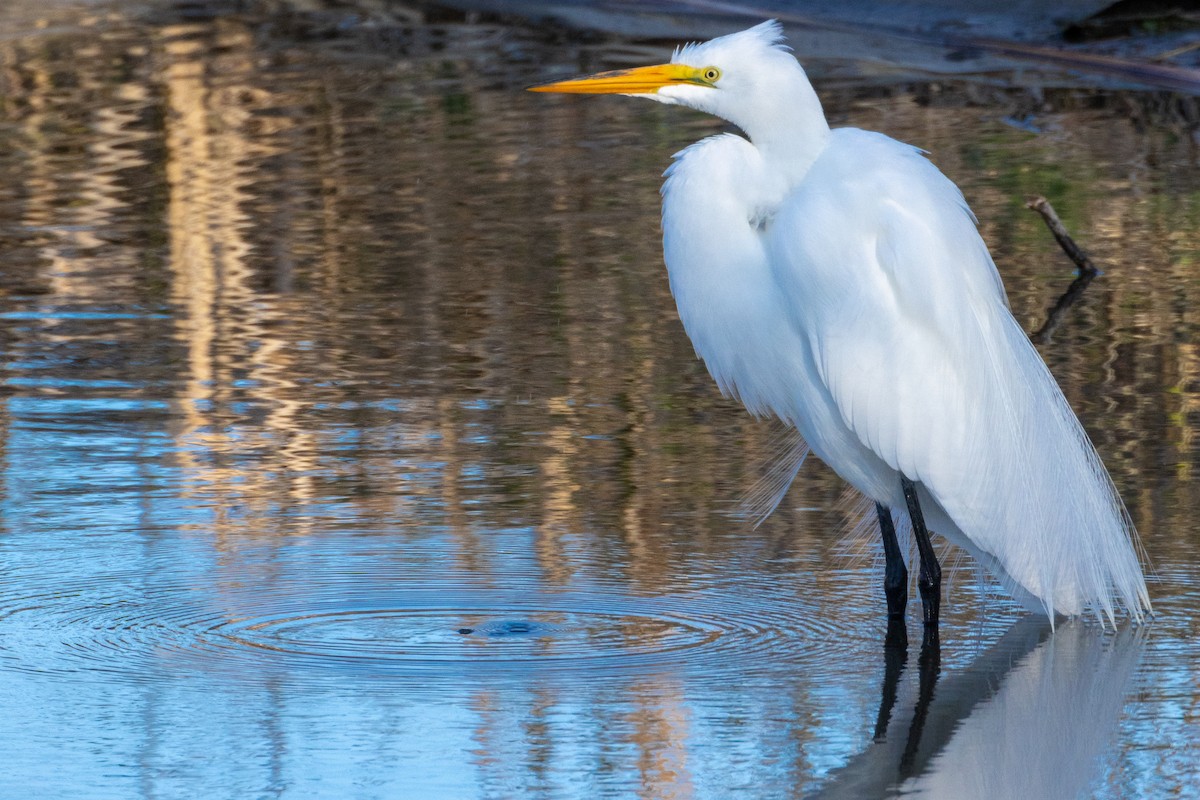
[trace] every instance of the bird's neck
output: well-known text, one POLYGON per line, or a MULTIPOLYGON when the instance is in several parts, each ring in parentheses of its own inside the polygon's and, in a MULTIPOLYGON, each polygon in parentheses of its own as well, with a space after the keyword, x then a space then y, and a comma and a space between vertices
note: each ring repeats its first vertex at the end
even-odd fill
POLYGON ((760 118, 746 121, 741 127, 762 155, 765 163, 790 183, 799 182, 826 146, 830 136, 830 129, 818 97, 805 77, 801 74, 776 106, 760 118))

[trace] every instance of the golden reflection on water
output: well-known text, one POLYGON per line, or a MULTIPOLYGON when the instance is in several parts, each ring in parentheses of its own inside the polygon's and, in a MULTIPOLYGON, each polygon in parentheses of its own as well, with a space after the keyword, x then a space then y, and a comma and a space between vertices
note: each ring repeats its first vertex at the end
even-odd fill
MULTIPOLYGON (((690 398, 719 409, 740 439, 759 434, 712 398, 670 312, 655 234, 657 173, 671 150, 699 134, 705 124, 631 106, 546 103, 475 88, 465 64, 402 62, 390 70, 409 79, 400 91, 375 99, 354 70, 300 79, 261 67, 267 61, 307 60, 296 53, 262 53, 249 26, 218 22, 160 27, 155 42, 104 40, 74 53, 79 59, 123 59, 129 76, 68 70, 75 89, 56 87, 66 66, 6 43, 9 102, 23 107, 24 153, 22 226, 46 234, 31 282, 43 277, 56 301, 123 304, 141 298, 118 295, 110 268, 103 283, 86 280, 96 250, 132 272, 137 248, 105 246, 134 191, 120 176, 152 164, 165 173, 168 281, 188 370, 180 374, 181 450, 198 490, 247 506, 249 518, 312 499, 321 462, 319 433, 303 422, 317 382, 336 379, 341 364, 362 355, 339 348, 347 340, 396 338, 393 321, 417 340, 392 345, 406 355, 428 348, 423 382, 440 399, 405 417, 440 436, 442 455, 454 456, 462 436, 446 397, 520 387, 526 375, 561 392, 530 391, 547 429, 540 485, 543 567, 561 572, 552 533, 581 518, 580 493, 589 507, 620 509, 613 517, 628 539, 632 572, 653 584, 662 561, 641 532, 662 527, 663 486, 686 485, 686 503, 701 508, 688 525, 704 524, 713 505, 725 502, 707 465, 730 437, 704 424, 684 423, 661 407, 681 376, 690 398), (587 430, 622 431, 633 447, 617 488, 580 478, 605 472, 578 440, 587 430), (355 303, 375 296, 367 281, 403 270, 394 320, 355 314, 355 303), (233 429, 212 419, 236 402, 263 409, 263 419, 233 429), (86 141, 64 170, 62 135, 86 141), (255 453, 253 461, 196 458, 208 453, 255 453), (600 399, 582 424, 572 404, 600 399), (102 108, 86 107, 91 92, 106 97, 102 108), (688 455, 664 460, 667 444, 688 455), (429 79, 449 67, 455 79, 429 79)), ((1162 430, 1180 479, 1191 477, 1197 404, 1196 305, 1196 196, 1161 185, 1169 146, 1107 117, 1061 116, 1058 130, 1037 139, 986 124, 979 142, 955 147, 963 127, 978 127, 976 109, 928 109, 902 97, 845 103, 839 109, 844 122, 879 128, 931 148, 940 167, 963 182, 1001 263, 1018 313, 1032 328, 1067 276, 1051 241, 1017 202, 1027 193, 1048 192, 1110 274, 1048 355, 1125 490, 1153 491, 1140 475, 1164 467, 1135 431, 1162 430)), ((1153 503, 1132 500, 1143 531, 1158 529, 1153 503)), ((452 478, 442 488, 446 513, 461 513, 459 492, 452 478)), ((400 494, 419 496, 425 487, 415 483, 400 494)))
MULTIPOLYGON (((0 242, 8 259, 0 286, 3 309, 45 316, 2 333, 6 349, 40 363, 57 382, 5 386, 3 396, 136 396, 170 403, 168 457, 181 473, 183 505, 212 512, 188 534, 211 538, 226 617, 252 569, 238 557, 241 547, 346 530, 420 540, 434 525, 452 541, 431 568, 469 576, 476 586, 504 588, 512 581, 510 553, 496 552, 496 530, 529 527, 537 581, 551 590, 570 587, 584 569, 635 594, 699 591, 755 537, 778 581, 793 581, 801 564, 812 617, 835 619, 856 576, 813 564, 839 564, 840 483, 821 466, 807 466, 780 512, 752 535, 729 515, 779 432, 719 398, 679 328, 661 266, 657 186, 672 152, 719 127, 681 112, 617 101, 593 103, 525 96, 498 53, 470 26, 448 32, 444 51, 410 45, 389 56, 268 41, 249 23, 233 18, 1 41, 0 242), (133 315, 87 328, 55 314, 89 310, 133 315), (124 390, 85 385, 102 377, 126 381, 124 390)), ((827 98, 837 122, 878 129, 922 146, 966 192, 1003 272, 1017 317, 1032 330, 1071 277, 1068 264, 1023 198, 1045 193, 1106 273, 1043 351, 1099 447, 1156 562, 1172 569, 1195 560, 1199 407, 1200 183, 1193 149, 1163 131, 1139 131, 1108 111, 1048 111, 1038 136, 1006 127, 992 108, 927 106, 900 94, 827 98)), ((693 797, 692 712, 680 677, 664 673, 624 687, 620 742, 634 747, 640 797, 693 797)), ((535 687, 515 717, 502 691, 482 686, 471 693, 477 769, 503 772, 505 752, 526 765, 548 757, 555 735, 545 717, 561 699, 552 687, 535 687), (506 744, 514 725, 524 728, 521 744, 506 744)), ((788 747, 807 755, 822 725, 801 685, 777 707, 795 718, 788 747)), ((0 402, 0 446, 6 453, 14 412, 0 402)), ((987 609, 959 609, 969 625, 987 609)), ((264 566, 257 581, 283 580, 264 566)))
MULTIPOLYGON (((283 152, 282 143, 293 124, 286 118, 259 113, 288 105, 286 93, 244 80, 255 68, 253 35, 245 27, 168 26, 161 29, 160 95, 166 100, 164 130, 172 300, 182 313, 177 337, 186 346, 188 369, 179 405, 184 414, 180 453, 194 482, 193 491, 219 497, 221 503, 245 504, 247 518, 255 520, 314 498, 314 474, 318 466, 315 436, 297 420, 306 405, 297 390, 294 342, 273 334, 271 329, 285 323, 284 310, 259 299, 262 294, 250 256, 254 248, 247 234, 257 223, 243 210, 252 203, 260 169, 283 152), (241 427, 233 437, 227 427, 215 425, 206 410, 226 407, 236 401, 260 407, 264 413, 257 425, 241 427), (199 462, 196 453, 227 453, 241 450, 270 452, 250 470, 244 466, 199 462), (235 399, 234 386, 245 384, 244 398, 235 399)), ((241 531, 247 522, 221 515, 216 529, 220 536, 241 531)), ((289 529, 301 535, 310 531, 311 519, 300 514, 289 529)))

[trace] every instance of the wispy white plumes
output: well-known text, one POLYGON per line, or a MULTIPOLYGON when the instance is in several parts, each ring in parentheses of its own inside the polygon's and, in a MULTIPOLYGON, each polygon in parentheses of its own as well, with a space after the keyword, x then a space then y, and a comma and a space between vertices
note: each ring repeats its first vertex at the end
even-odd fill
POLYGON ((752 486, 739 502, 742 512, 752 520, 755 528, 761 525, 777 508, 803 464, 809 452, 807 444, 793 428, 779 440, 768 459, 764 475, 752 486))

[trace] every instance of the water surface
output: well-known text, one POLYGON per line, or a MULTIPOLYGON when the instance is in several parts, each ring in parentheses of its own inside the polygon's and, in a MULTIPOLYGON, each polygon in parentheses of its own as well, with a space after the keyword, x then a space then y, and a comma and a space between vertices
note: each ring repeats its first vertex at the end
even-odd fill
POLYGON ((166 7, 140 16, 56 3, 34 15, 11 6, 0 46, 0 731, 1 797, 872 797, 1188 797, 1200 780, 1200 533, 1200 272, 1200 173, 1193 138, 1168 97, 1140 95, 1005 96, 948 85, 825 94, 831 118, 919 144, 966 192, 1003 274, 1017 318, 1033 330, 1073 274, 1024 196, 1045 193, 1105 272, 1043 351, 1110 468, 1153 562, 1154 624, 1111 633, 1077 622, 1050 632, 963 564, 951 574, 940 655, 886 659, 876 550, 846 535, 855 505, 838 479, 812 460, 774 517, 755 530, 737 509, 780 447, 782 432, 720 398, 679 327, 661 265, 657 185, 673 151, 723 127, 686 111, 627 100, 526 95, 521 86, 605 63, 603 50, 482 23, 361 30, 337 17, 250 18, 166 7))

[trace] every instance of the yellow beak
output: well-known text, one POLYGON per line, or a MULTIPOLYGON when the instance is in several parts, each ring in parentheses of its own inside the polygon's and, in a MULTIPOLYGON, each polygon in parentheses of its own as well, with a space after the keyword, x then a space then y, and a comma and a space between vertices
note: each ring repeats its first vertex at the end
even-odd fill
POLYGON ((544 92, 598 94, 652 94, 665 86, 682 83, 710 85, 701 77, 703 70, 680 64, 663 64, 629 69, 604 72, 577 79, 530 87, 527 91, 544 92))

